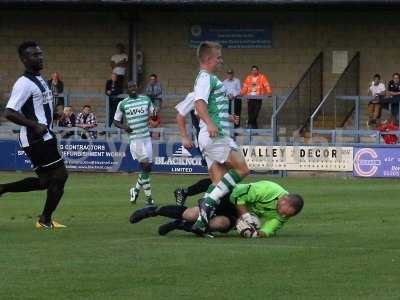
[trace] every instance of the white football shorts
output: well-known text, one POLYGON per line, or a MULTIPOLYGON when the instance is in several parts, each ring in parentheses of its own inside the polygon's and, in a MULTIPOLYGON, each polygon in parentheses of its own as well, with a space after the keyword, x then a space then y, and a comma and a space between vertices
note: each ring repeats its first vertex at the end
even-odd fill
POLYGON ((130 151, 132 156, 134 160, 138 160, 140 162, 152 162, 153 155, 152 146, 152 142, 150 137, 147 138, 134 140, 130 142, 130 151))
POLYGON ((231 138, 226 136, 222 137, 210 138, 207 130, 201 130, 199 136, 199 143, 200 149, 205 158, 209 169, 215 161, 221 164, 225 163, 228 158, 231 150, 238 151, 238 147, 235 141, 231 138))

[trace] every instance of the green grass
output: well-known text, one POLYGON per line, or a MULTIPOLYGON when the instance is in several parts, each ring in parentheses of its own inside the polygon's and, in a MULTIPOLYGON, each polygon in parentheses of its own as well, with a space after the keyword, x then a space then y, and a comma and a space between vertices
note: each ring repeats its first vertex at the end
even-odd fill
MULTIPOLYGON (((369 180, 298 178, 276 179, 283 186, 304 196, 306 206, 301 214, 289 222, 276 238, 260 240, 248 240, 237 238, 235 233, 213 239, 202 239, 182 232, 174 232, 164 237, 157 236, 157 227, 167 219, 157 218, 146 220, 136 225, 129 224, 128 218, 134 207, 129 206, 127 197, 129 185, 134 181, 134 176, 97 174, 89 175, 71 174, 61 206, 57 210, 56 219, 70 226, 64 231, 39 231, 34 228, 35 217, 42 209, 44 193, 7 194, 0 198, 0 299, 231 299, 400 299, 400 225, 399 180, 369 180)), ((191 184, 200 176, 165 176, 157 175, 152 177, 156 200, 162 205, 173 202, 172 192, 176 186, 191 184)), ((0 183, 26 177, 26 173, 0 173, 0 183)), ((142 200, 136 207, 142 206, 142 200)))

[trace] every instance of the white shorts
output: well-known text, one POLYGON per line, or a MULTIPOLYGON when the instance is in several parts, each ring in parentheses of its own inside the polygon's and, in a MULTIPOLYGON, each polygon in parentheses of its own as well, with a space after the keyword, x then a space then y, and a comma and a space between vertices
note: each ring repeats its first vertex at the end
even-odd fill
POLYGON ((130 142, 130 151, 132 156, 134 160, 138 160, 140 162, 144 162, 146 161, 151 163, 153 158, 152 143, 150 136, 149 138, 140 139, 133 141, 130 142))
POLYGON ((210 138, 207 130, 201 130, 199 136, 199 143, 200 149, 207 163, 209 169, 215 161, 221 164, 225 163, 228 158, 231 151, 233 150, 237 151, 238 147, 236 143, 232 138, 228 137, 224 137, 210 138))

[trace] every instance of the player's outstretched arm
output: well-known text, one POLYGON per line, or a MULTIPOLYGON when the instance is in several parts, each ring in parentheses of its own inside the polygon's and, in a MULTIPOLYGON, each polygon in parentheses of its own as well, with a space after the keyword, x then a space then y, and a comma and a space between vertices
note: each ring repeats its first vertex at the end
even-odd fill
POLYGON ((216 127, 208 114, 207 107, 207 105, 205 101, 201 99, 195 101, 195 107, 198 115, 201 120, 206 123, 208 131, 210 137, 215 137, 218 135, 218 131, 217 127, 216 127))
POLYGON ((188 134, 186 126, 186 122, 185 117, 178 113, 176 119, 180 133, 182 141, 182 145, 187 149, 189 149, 193 148, 193 143, 191 139, 188 134))

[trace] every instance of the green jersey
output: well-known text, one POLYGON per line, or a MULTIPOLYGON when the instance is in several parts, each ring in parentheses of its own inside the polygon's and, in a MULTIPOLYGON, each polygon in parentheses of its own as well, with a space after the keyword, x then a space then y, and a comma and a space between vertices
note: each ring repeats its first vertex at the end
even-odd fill
MULTIPOLYGON (((226 90, 222 83, 217 76, 211 74, 204 70, 200 70, 199 74, 197 76, 194 87, 194 97, 195 101, 200 99, 204 100, 207 104, 208 113, 215 126, 217 127, 219 132, 219 136, 229 136, 230 127, 229 116, 229 101, 226 95, 226 90)), ((200 126, 201 130, 207 130, 207 126, 201 119, 200 126)))
POLYGON ((289 220, 279 215, 277 211, 277 205, 278 199, 289 193, 276 183, 269 181, 259 181, 259 182, 248 184, 238 184, 234 189, 230 196, 230 201, 234 204, 246 205, 248 207, 249 211, 257 215, 264 222, 260 230, 269 236, 273 235, 289 220))
POLYGON ((154 108, 152 103, 149 97, 143 95, 139 95, 134 98, 129 97, 119 102, 114 118, 114 119, 121 122, 124 116, 127 124, 133 131, 129 134, 130 141, 138 139, 146 138, 150 137, 148 122, 149 116, 154 113, 154 108))

